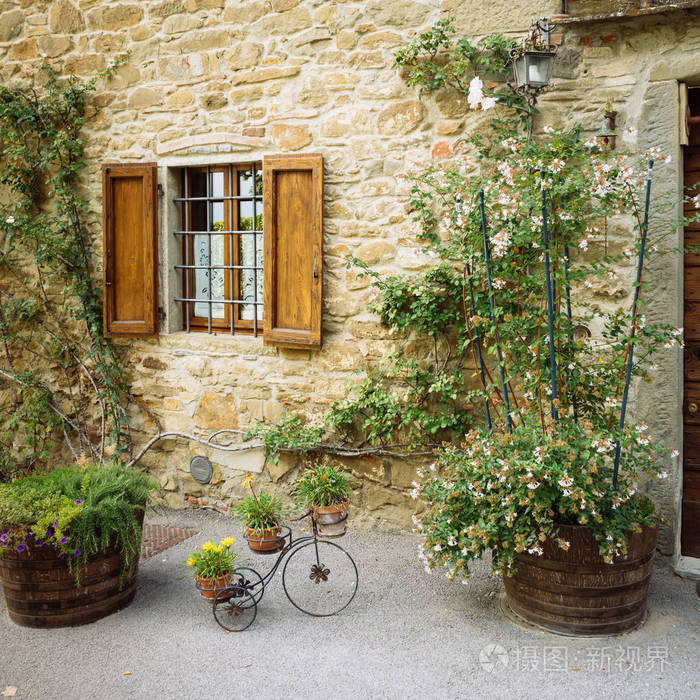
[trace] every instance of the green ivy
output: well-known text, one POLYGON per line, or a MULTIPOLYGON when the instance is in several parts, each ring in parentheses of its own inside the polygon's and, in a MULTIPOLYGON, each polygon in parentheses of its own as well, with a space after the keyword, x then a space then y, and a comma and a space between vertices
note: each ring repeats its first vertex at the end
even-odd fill
POLYGON ((119 61, 85 83, 74 76, 61 78, 48 65, 33 79, 36 87, 0 86, 0 186, 5 204, 0 205, 0 383, 2 410, 0 414, 0 481, 20 471, 31 471, 51 459, 57 440, 66 440, 75 456, 86 453, 93 459, 103 460, 105 441, 112 444, 116 455, 130 448, 128 420, 124 407, 128 389, 113 343, 103 337, 101 294, 93 251, 94 232, 88 222, 89 202, 78 192, 85 165, 85 142, 81 132, 88 116, 88 101, 99 79, 111 76, 119 61), (90 439, 97 423, 99 447, 90 439), (90 407, 99 405, 100 416, 96 418, 90 407))

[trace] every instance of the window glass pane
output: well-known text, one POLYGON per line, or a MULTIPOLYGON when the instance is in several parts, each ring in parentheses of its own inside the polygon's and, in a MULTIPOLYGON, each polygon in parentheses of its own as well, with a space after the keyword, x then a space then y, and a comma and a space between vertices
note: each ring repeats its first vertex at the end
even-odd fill
MULTIPOLYGON (((256 301, 255 275, 255 271, 251 269, 243 269, 240 275, 240 299, 247 301, 256 301)), ((255 253, 254 247, 255 245, 254 236, 250 235, 240 236, 240 264, 249 267, 254 267, 255 253)), ((252 305, 245 304, 241 306, 241 318, 252 320, 254 316, 254 311, 255 307, 252 305)))
POLYGON ((256 168, 255 179, 255 194, 262 197, 263 191, 263 177, 262 170, 256 168))
POLYGON ((188 197, 207 197, 206 178, 206 172, 195 172, 189 171, 190 179, 188 197))
POLYGON ((210 172, 211 181, 211 185, 210 192, 209 196, 214 197, 224 197, 224 172, 210 172))
POLYGON ((211 231, 221 231, 225 230, 224 207, 224 202, 211 202, 211 231))
MULTIPOLYGON (((253 231, 253 205, 252 200, 244 200, 238 202, 239 212, 239 230, 244 231, 253 231)), ((240 238, 248 238, 247 236, 243 236, 240 238)))
MULTIPOLYGON (((194 235, 194 265, 224 265, 224 236, 214 236, 194 235), (211 263, 209 257, 208 240, 211 239, 211 263)), ((211 299, 225 299, 225 278, 223 270, 207 270, 197 269, 195 273, 195 298, 208 299, 211 284, 211 299)), ((194 306, 194 316, 208 318, 209 312, 209 303, 197 302, 194 306)), ((224 304, 213 303, 212 308, 212 318, 220 319, 224 318, 224 304)))
MULTIPOLYGON (((256 234, 256 266, 259 268, 256 275, 257 287, 257 301, 262 301, 263 297, 264 280, 263 269, 262 271, 264 250, 263 245, 263 238, 262 234, 256 234)), ((257 309, 257 315, 259 320, 262 320, 263 307, 260 305, 256 307, 257 309)))
POLYGON ((252 188, 252 170, 238 170, 238 177, 239 185, 238 194, 241 196, 252 196, 253 193, 252 188))

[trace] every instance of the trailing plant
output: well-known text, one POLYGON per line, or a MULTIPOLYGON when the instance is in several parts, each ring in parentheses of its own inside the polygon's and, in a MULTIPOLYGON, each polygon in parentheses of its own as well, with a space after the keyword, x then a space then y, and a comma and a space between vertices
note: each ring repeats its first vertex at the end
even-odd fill
POLYGON ((231 548, 235 540, 233 537, 226 537, 216 544, 208 540, 198 549, 191 553, 183 563, 191 568, 190 574, 203 579, 217 578, 226 574, 232 573, 240 558, 240 553, 231 548))
POLYGON ((251 495, 240 499, 236 506, 236 511, 246 527, 251 529, 257 537, 262 537, 264 531, 274 529, 279 525, 285 513, 281 498, 278 494, 274 494, 264 491, 256 493, 252 483, 253 477, 249 475, 244 482, 244 486, 251 489, 251 495))
POLYGON ((141 540, 141 529, 136 518, 135 511, 144 509, 149 494, 156 489, 156 484, 141 471, 115 463, 101 466, 77 466, 48 472, 44 474, 21 478, 0 485, 0 556, 8 547, 22 553, 27 548, 51 546, 67 558, 70 569, 79 585, 80 568, 93 555, 113 547, 123 554, 123 574, 128 573, 138 560, 141 540))
POLYGON ((246 432, 244 436, 245 440, 257 438, 262 440, 267 455, 274 463, 278 463, 281 448, 302 453, 318 448, 321 443, 324 431, 324 425, 307 425, 303 417, 297 414, 289 414, 282 419, 279 425, 270 425, 259 422, 246 432))
POLYGON ((352 493, 348 475, 331 464, 318 463, 305 470, 297 480, 291 492, 302 507, 328 507, 343 503, 351 497, 352 493))
POLYGON ((80 193, 79 183, 85 167, 85 142, 81 132, 87 117, 88 101, 99 79, 110 76, 119 61, 86 83, 73 76, 61 79, 49 65, 34 80, 37 87, 0 85, 0 186, 6 193, 0 206, 0 392, 0 481, 20 471, 29 472, 51 459, 57 438, 64 439, 75 459, 83 452, 102 462, 108 443, 116 455, 131 448, 127 415, 124 407, 128 389, 113 343, 103 337, 101 289, 96 282, 96 262, 91 251, 94 234, 88 222, 89 203, 80 193))

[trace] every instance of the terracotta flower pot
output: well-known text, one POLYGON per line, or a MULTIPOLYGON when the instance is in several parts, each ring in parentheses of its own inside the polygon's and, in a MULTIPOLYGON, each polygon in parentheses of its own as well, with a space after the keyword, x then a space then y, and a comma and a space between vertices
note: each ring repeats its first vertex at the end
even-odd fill
POLYGON ((507 604, 515 613, 529 622, 552 631, 570 635, 607 636, 633 629, 645 620, 647 591, 652 569, 657 535, 657 528, 646 527, 639 533, 630 533, 628 537, 628 552, 610 564, 605 563, 599 553, 598 545, 589 528, 582 526, 559 525, 559 536, 571 543, 568 551, 562 550, 552 538, 543 542, 543 555, 519 554, 517 572, 511 577, 504 577, 507 604))
POLYGON ((325 507, 314 506, 314 517, 317 523, 318 533, 326 537, 338 537, 344 535, 346 531, 346 527, 348 506, 348 501, 325 507))
POLYGON ((247 527, 247 539, 249 548, 255 552, 266 554, 274 553, 280 551, 284 546, 284 539, 279 537, 281 529, 278 527, 264 530, 261 532, 247 527))
POLYGON ((219 590, 225 588, 229 583, 231 575, 229 572, 218 577, 210 578, 195 577, 196 582, 202 597, 208 600, 214 600, 219 590))

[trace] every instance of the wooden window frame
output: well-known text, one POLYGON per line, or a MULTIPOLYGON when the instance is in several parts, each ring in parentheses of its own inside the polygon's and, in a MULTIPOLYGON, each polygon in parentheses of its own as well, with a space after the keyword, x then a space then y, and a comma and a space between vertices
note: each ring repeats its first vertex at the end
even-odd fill
POLYGON ((178 265, 183 275, 183 293, 185 299, 197 299, 197 301, 183 301, 183 324, 186 331, 201 332, 262 335, 264 314, 263 294, 257 295, 257 281, 264 278, 264 254, 262 265, 253 274, 255 293, 254 302, 246 302, 241 298, 242 268, 242 236, 249 235, 254 238, 252 267, 256 268, 257 236, 263 237, 259 249, 264 251, 264 232, 257 229, 256 217, 264 213, 264 194, 256 192, 256 174, 263 175, 263 164, 259 160, 243 163, 191 166, 181 169, 181 197, 177 199, 181 204, 182 241, 181 245, 182 265, 178 265), (214 300, 198 299, 196 295, 196 270, 189 267, 194 264, 194 234, 190 233, 192 217, 191 176, 198 173, 207 173, 206 200, 207 206, 222 199, 210 195, 210 174, 217 172, 224 172, 224 190, 223 194, 224 214, 224 318, 195 315, 196 303, 214 304, 222 302, 214 300), (238 203, 242 200, 253 201, 253 227, 250 234, 242 232, 240 228, 240 216, 238 203), (250 196, 239 194, 239 173, 243 171, 253 171, 253 191, 250 196), (254 319, 242 318, 245 305, 253 305, 254 319), (262 318, 257 318, 259 306, 263 308, 262 318))

